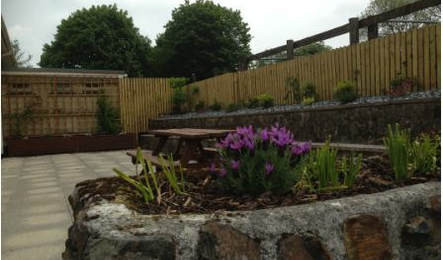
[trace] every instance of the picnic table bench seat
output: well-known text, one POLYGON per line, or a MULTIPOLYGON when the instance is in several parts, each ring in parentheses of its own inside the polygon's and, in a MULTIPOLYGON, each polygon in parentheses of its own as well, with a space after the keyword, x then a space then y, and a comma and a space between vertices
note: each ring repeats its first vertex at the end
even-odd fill
MULTIPOLYGON (((143 150, 142 153, 144 159, 151 162, 154 165, 160 167, 162 166, 161 162, 158 156, 153 155, 151 150, 143 150)), ((137 163, 137 155, 136 157, 137 151, 129 151, 131 152, 127 152, 126 154, 131 157, 132 163, 135 164, 137 163)), ((174 161, 174 166, 177 167, 181 164, 180 163, 179 161, 174 161)), ((166 161, 166 158, 165 159, 166 161)))

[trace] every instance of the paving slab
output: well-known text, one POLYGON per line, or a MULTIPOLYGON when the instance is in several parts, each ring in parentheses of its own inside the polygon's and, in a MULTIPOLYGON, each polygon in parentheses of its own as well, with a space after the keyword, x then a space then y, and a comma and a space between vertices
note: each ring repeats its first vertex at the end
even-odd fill
POLYGON ((136 168, 130 163, 130 159, 126 154, 127 150, 103 152, 68 154, 5 158, 1 159, 1 194, 2 198, 1 205, 1 225, 2 229, 1 236, 2 258, 10 260, 19 259, 40 259, 45 260, 60 259, 63 251, 68 229, 72 222, 72 215, 67 198, 73 190, 76 183, 88 179, 94 179, 100 177, 114 176, 112 169, 114 167, 132 174, 136 168))

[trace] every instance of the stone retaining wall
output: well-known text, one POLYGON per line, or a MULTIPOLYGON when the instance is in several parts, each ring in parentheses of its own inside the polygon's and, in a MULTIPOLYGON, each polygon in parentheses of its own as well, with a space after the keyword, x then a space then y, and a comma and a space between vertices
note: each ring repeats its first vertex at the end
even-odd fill
POLYGON ((119 204, 108 202, 102 198, 87 196, 79 199, 76 190, 70 198, 76 221, 70 228, 63 259, 302 259, 440 259, 440 182, 430 182, 368 195, 364 195, 294 206, 252 211, 228 212, 210 215, 191 215, 169 216, 140 215, 119 204))
POLYGON ((378 144, 382 143, 382 138, 386 133, 386 128, 388 124, 398 123, 403 127, 411 128, 411 132, 414 137, 419 133, 440 130, 440 112, 441 102, 440 98, 430 98, 402 101, 396 101, 365 104, 353 104, 333 106, 312 109, 306 108, 301 110, 273 113, 268 113, 237 115, 227 115, 220 117, 213 117, 182 119, 158 119, 149 121, 149 129, 186 128, 233 128, 237 126, 252 124, 256 127, 263 127, 271 125, 277 122, 290 128, 296 136, 296 140, 311 140, 315 142, 323 142, 330 136, 332 142, 378 144))

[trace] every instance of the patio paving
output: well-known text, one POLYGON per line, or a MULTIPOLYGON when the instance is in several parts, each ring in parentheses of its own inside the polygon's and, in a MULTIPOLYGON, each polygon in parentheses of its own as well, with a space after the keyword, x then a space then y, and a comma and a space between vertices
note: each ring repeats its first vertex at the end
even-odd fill
POLYGON ((1 236, 2 258, 10 260, 19 259, 60 259, 63 251, 68 229, 72 222, 72 215, 67 198, 73 190, 75 184, 83 180, 101 177, 113 176, 113 167, 132 173, 135 169, 125 151, 111 151, 106 152, 67 154, 7 158, 1 159, 1 236))

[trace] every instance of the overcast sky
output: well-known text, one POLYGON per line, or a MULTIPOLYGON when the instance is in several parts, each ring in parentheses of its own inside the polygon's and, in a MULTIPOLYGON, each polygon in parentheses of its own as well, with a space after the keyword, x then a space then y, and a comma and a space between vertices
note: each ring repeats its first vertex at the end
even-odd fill
MULTIPOLYGON (((170 20, 172 10, 180 5, 185 0, 123 0, 117 1, 105 0, 101 1, 85 0, 1 0, 1 11, 10 35, 11 41, 15 39, 19 40, 22 49, 33 56, 31 62, 34 67, 39 62, 43 44, 52 41, 58 24, 76 10, 84 7, 88 8, 92 5, 117 3, 118 7, 127 11, 142 34, 149 37, 154 44, 156 36, 164 30, 164 25, 170 20)), ((239 10, 245 22, 249 24, 252 37, 250 45, 253 53, 285 44, 287 39, 297 40, 347 23, 349 18, 360 14, 368 4, 370 0, 265 0, 261 1, 255 0, 214 0, 223 6, 239 10)), ((326 43, 335 47, 347 45, 349 40, 348 34, 326 41, 326 43)))

